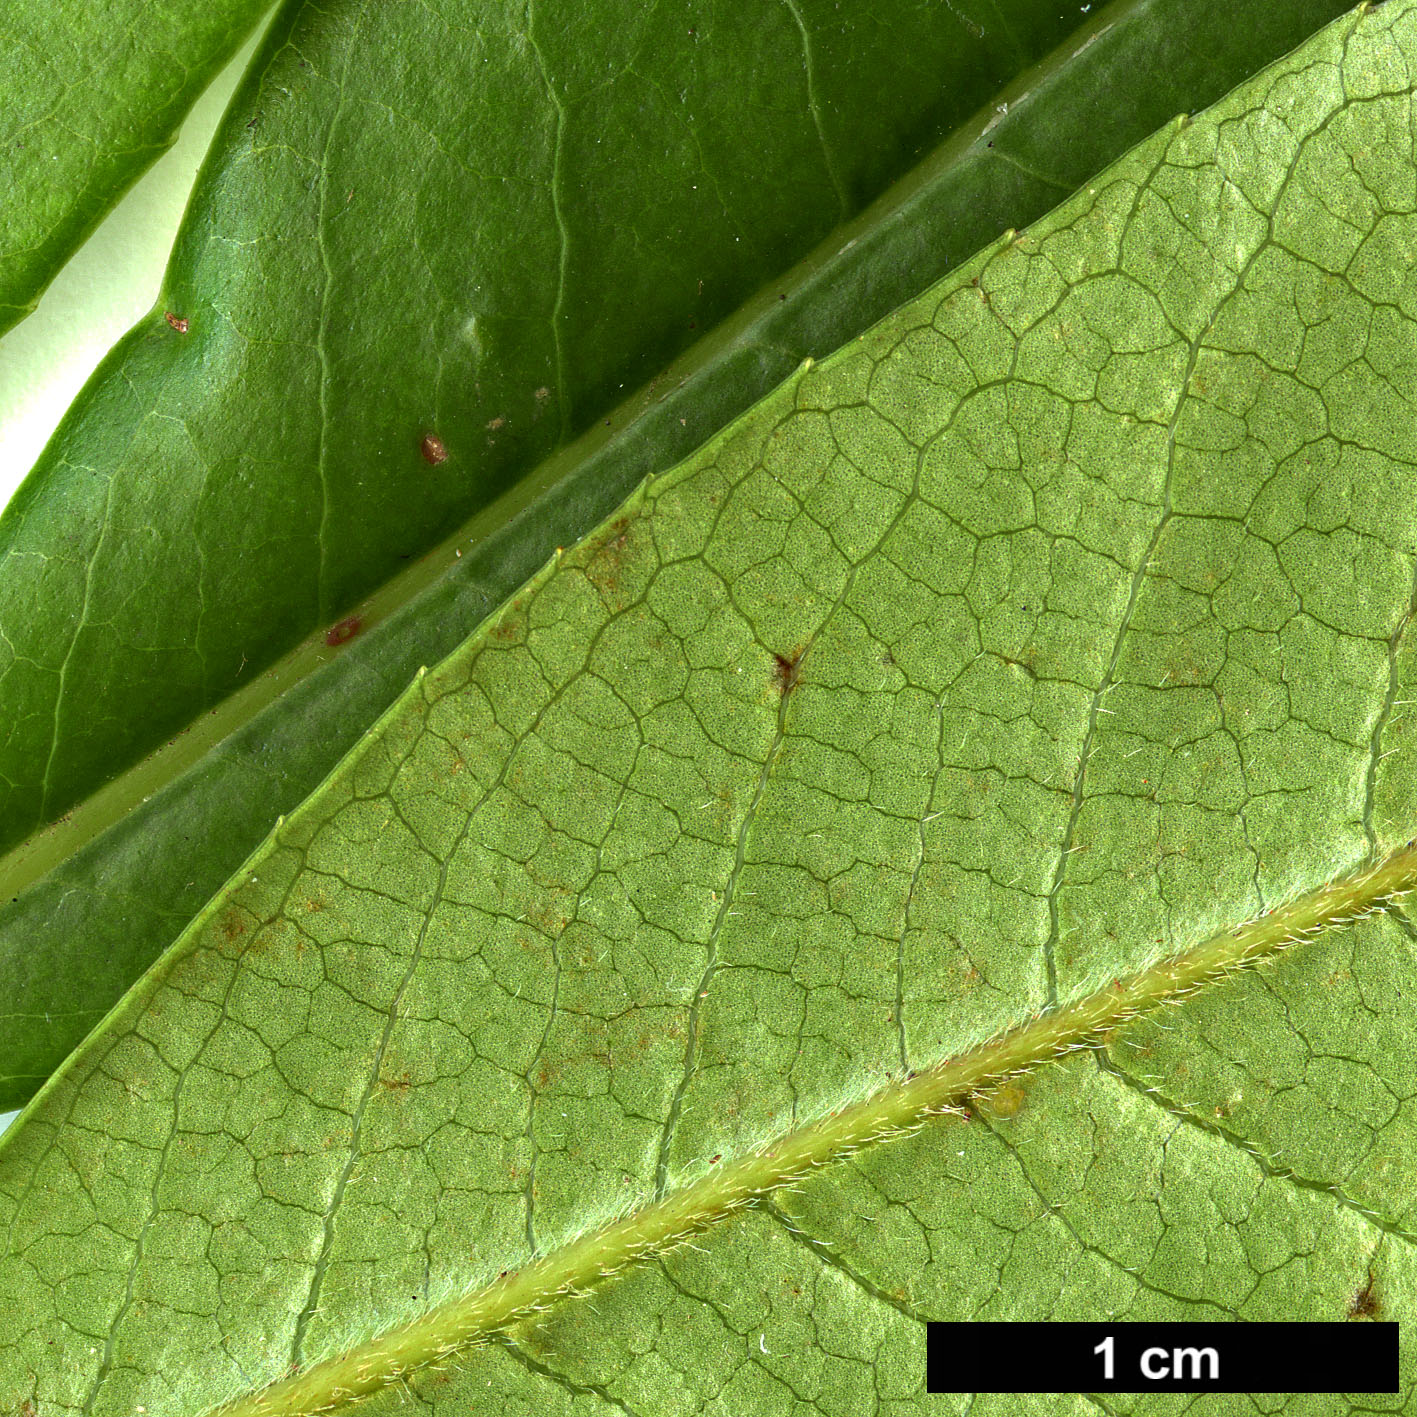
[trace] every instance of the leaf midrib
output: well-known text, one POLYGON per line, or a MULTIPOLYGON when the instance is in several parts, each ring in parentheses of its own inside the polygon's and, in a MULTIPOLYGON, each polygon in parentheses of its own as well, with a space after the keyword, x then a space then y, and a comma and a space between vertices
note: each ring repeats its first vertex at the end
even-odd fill
POLYGON ((220 1407, 221 1417, 287 1417, 320 1412, 381 1389, 491 1337, 563 1298, 579 1296, 601 1281, 672 1248, 816 1169, 891 1138, 907 1135, 944 1113, 968 1118, 965 1103, 998 1083, 1101 1040, 1113 1030, 1160 1005, 1177 1001, 1326 931, 1390 906, 1417 888, 1417 841, 1373 865, 1361 866, 1293 898, 1288 904, 1229 928, 1178 954, 1160 956, 1140 970, 915 1072, 900 1074, 882 1087, 726 1160, 698 1164, 692 1179, 658 1196, 649 1191, 621 1215, 405 1323, 220 1407))

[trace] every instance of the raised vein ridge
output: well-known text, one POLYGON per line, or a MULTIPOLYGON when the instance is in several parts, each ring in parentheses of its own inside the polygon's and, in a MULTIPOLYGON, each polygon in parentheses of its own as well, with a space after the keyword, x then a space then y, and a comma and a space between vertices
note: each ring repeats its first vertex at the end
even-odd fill
POLYGON ((1381 861, 1349 871, 1275 909, 1059 1007, 1050 1009, 974 1047, 917 1072, 902 1075, 867 1097, 777 1136, 744 1155, 721 1161, 696 1179, 581 1234, 525 1266, 431 1309, 420 1317, 222 1406, 222 1417, 288 1417, 323 1412, 376 1391, 482 1342, 561 1298, 577 1296, 636 1262, 658 1255, 812 1171, 874 1143, 914 1132, 933 1116, 962 1111, 972 1096, 1008 1078, 1091 1044, 1147 1010, 1181 1000, 1204 985, 1392 904, 1417 888, 1417 841, 1411 841, 1381 861))

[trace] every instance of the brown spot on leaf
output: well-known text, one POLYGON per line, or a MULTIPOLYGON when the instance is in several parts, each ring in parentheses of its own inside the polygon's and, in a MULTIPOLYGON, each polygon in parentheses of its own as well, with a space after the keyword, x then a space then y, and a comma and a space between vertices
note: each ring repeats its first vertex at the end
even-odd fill
POLYGON ((773 682, 780 696, 785 700, 798 683, 804 651, 803 647, 798 647, 789 654, 774 653, 773 682))
POLYGON ((262 927, 251 938, 245 949, 245 954, 253 958, 260 957, 269 954, 273 947, 279 946, 287 929, 285 920, 278 920, 262 927))
POLYGON ((1353 1297, 1348 1307, 1347 1316, 1348 1320, 1376 1319, 1380 1316, 1381 1304, 1375 1292, 1375 1281, 1371 1268, 1364 1284, 1353 1297))
POLYGON ((531 947, 539 949, 544 947, 544 939, 557 939, 570 923, 564 908, 566 899, 570 893, 563 887, 552 888, 549 895, 528 908, 524 915, 524 920, 542 939, 527 942, 531 947))
POLYGON ((362 617, 355 615, 345 618, 334 625, 325 633, 324 641, 327 647, 338 647, 348 642, 358 635, 363 627, 362 617))
POLYGON ((598 543, 586 547, 585 573, 587 580, 599 591, 614 596, 620 588, 619 577, 623 567, 625 550, 630 540, 631 518, 621 516, 608 528, 598 543))
POLYGON ((423 435, 420 444, 420 452, 424 460, 429 464, 435 466, 445 461, 448 456, 448 451, 442 439, 432 432, 428 432, 423 435))
POLYGON ((165 312, 165 320, 172 329, 181 334, 186 334, 189 329, 189 320, 184 316, 180 316, 172 312, 165 312))

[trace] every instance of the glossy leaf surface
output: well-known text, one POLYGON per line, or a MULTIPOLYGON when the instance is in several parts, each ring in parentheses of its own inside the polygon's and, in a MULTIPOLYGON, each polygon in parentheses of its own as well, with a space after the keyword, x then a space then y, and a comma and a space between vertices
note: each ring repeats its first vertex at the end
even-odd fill
MULTIPOLYGON (((1337 11, 1331 0, 1276 4, 1134 0, 1088 17, 1089 30, 1005 91, 872 211, 671 366, 644 397, 537 470, 459 540, 378 592, 327 646, 323 624, 278 686, 252 678, 260 640, 244 634, 230 645, 241 690, 167 755, 133 771, 118 802, 89 802, 62 828, 0 865, 0 994, 16 1012, 0 1035, 0 1104, 24 1100, 261 838, 277 814, 294 808, 423 664, 437 662, 552 551, 582 535, 647 473, 669 466, 788 373, 802 356, 831 349, 950 268, 1007 225, 1021 225, 1176 110, 1199 107, 1337 11), (1127 101, 1096 112, 1095 94, 1126 92, 1127 101), (198 744, 209 722, 216 748, 203 759, 198 744)), ((78 487, 80 518, 66 500, 54 515, 12 510, 4 526, 31 547, 0 570, 26 634, 40 642, 6 682, 14 733, 10 769, 23 803, 41 771, 68 772, 77 760, 53 735, 54 657, 75 668, 72 720, 92 759, 71 791, 114 767, 115 745, 183 718, 182 664, 204 662, 208 602, 267 632, 283 616, 310 610, 289 529, 316 501, 307 433, 323 421, 313 387, 277 378, 289 345, 266 352, 275 389, 257 397, 249 365, 178 354, 174 330, 158 318, 114 357, 37 475, 34 504, 78 487), (264 511, 228 496, 225 511, 193 514, 188 494, 210 501, 221 481, 192 462, 188 428, 200 423, 228 450, 223 478, 270 477, 280 493, 264 511), (109 538, 81 511, 100 483, 88 470, 123 447, 113 492, 155 536, 109 538), (148 350, 180 418, 145 414, 130 394, 148 350), (95 613, 75 639, 72 598, 93 576, 126 606, 117 620, 95 613), (193 587, 212 570, 206 544, 237 558, 218 588, 193 587), (275 444, 267 463, 252 462, 263 438, 275 444), (136 419, 145 431, 140 455, 130 456, 136 419), (163 622, 174 630, 165 651, 153 638, 163 622), (263 515, 277 528, 256 553, 263 515), (100 678, 101 691, 78 691, 83 674, 100 678)), ((315 16, 295 48, 273 40, 269 77, 232 122, 174 266, 173 283, 193 290, 199 267, 226 301, 230 271, 266 300, 266 245, 238 240, 242 223, 283 199, 261 186, 285 155, 270 127, 332 121, 311 72, 331 66, 341 31, 315 16), (274 105, 288 68, 298 111, 274 105)), ((369 416, 393 396, 370 397, 370 370, 393 359, 417 388, 406 405, 419 407, 433 385, 466 417, 466 388, 409 361, 405 297, 353 289, 371 353, 322 368, 321 382, 369 416)), ((699 298, 704 252, 675 238, 663 252, 687 271, 676 323, 651 300, 642 342, 604 345, 635 376, 720 309, 699 298)), ((413 466, 415 509, 430 484, 462 497, 468 465, 440 416, 448 461, 432 466, 419 455, 421 421, 396 444, 403 476, 413 466)), ((885 91, 900 112, 886 124, 873 88, 870 123, 839 125, 839 143, 881 156, 882 131, 905 132, 920 95, 893 82, 885 91)), ((411 207, 401 186, 364 187, 359 229, 407 233, 411 207)), ((690 225, 714 260, 731 264, 735 300, 763 278, 726 231, 690 225)), ((282 312, 302 307, 313 237, 296 218, 276 268, 302 288, 300 299, 276 298, 282 312)), ((930 10, 991 81, 1029 51, 976 53, 972 29, 930 10)), ((617 151, 617 171, 650 173, 661 162, 659 129, 647 129, 617 151)), ((792 218, 796 241, 836 220, 840 207, 827 185, 792 218)), ((370 434, 339 468, 354 479, 376 475, 386 442, 370 434)), ((939 123, 976 101, 978 75, 932 95, 939 123)), ((844 93, 860 96, 878 48, 840 66, 844 93)), ((482 201, 477 175, 446 170, 441 197, 482 201)), ((567 174, 567 192, 601 191, 593 154, 567 174)), ((794 126, 782 109, 784 152, 815 122, 802 89, 794 126)), ((524 119, 515 107, 489 116, 489 130, 520 143, 524 119)), ((394 517, 364 507, 375 533, 403 535, 405 498, 394 517)), ((528 457, 549 437, 546 419, 517 434, 528 457)), ((559 245, 542 241, 547 289, 559 280, 559 245)), ((698 155, 680 153, 679 186, 695 190, 698 155)), ((524 246, 510 241, 512 271, 534 279, 524 246)), ((586 242, 615 210, 589 203, 586 242)), ((404 263, 391 244, 387 258, 359 268, 394 274, 404 263)), ((634 290, 603 284, 595 298, 634 303, 634 290)), ((562 318, 579 329, 590 316, 570 302, 562 318)), ((448 263, 459 260, 461 228, 449 228, 448 263)), ((469 308, 437 304, 444 328, 469 308)), ((356 138, 330 128, 332 154, 356 138)), ((752 188, 744 200, 779 201, 752 188)), ((346 161, 370 161, 356 144, 346 161)))
MULTIPOLYGON (((449 1410, 920 1412, 924 1318, 1343 1318, 1364 1289, 1386 1317, 1413 1318, 1417 951, 1400 899, 1416 885, 1412 644, 1417 515, 1409 495, 1417 322, 1411 255, 1417 168, 1396 138, 1409 130, 1417 4, 1395 1, 1340 22, 1195 121, 1160 132, 1020 239, 1005 241, 820 365, 807 368, 545 571, 405 696, 86 1043, 0 1146, 0 1303, 20 1317, 0 1344, 7 1401, 53 1412, 301 1411, 441 1350, 439 1325, 485 1310, 499 1340, 413 1379, 420 1403, 449 1410), (690 1248, 635 1247, 679 1197, 700 1227, 690 1248), (781 1159, 784 1173, 743 1210, 731 1187, 781 1159), (924 1117, 950 1099, 972 1116, 924 1117)), ((1402 1392, 1357 1399, 1362 1410, 1403 1410, 1417 1369, 1405 1339, 1402 1392)), ((1337 1402, 1273 1397, 1265 1411, 1330 1412, 1337 1402)), ((1242 1397, 1205 1402, 1209 1412, 1253 1411, 1242 1397)))
POLYGON ((97 7, 6 0, 0 7, 0 294, 0 334, 30 311, 56 272, 128 186, 170 145, 189 107, 270 6, 268 0, 116 0, 97 7))

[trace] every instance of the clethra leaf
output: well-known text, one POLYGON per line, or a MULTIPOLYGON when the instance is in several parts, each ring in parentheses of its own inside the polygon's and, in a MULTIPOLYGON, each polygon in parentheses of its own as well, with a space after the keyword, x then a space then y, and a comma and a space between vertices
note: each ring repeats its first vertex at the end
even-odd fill
MULTIPOLYGON (((597 1413, 1016 1411, 1016 1403, 923 1393, 925 1319, 1401 1319, 1417 1303, 1417 936, 1402 903, 1417 880, 1414 612, 1417 172, 1409 143, 1417 2, 1393 0, 1345 18, 1199 116, 1158 132, 1023 235, 1010 235, 830 357, 799 372, 541 572, 406 691, 319 788, 286 819, 38 1095, 0 1145, 0 1402, 45 1413, 308 1413, 342 1407, 597 1413)), ((1400 1393, 1353 1398, 1362 1410, 1405 1410, 1417 1368, 1405 1339, 1400 1393)), ((1243 1396, 1205 1400, 1206 1412, 1252 1412, 1243 1396)), ((1335 1410, 1272 1394, 1265 1411, 1335 1410)))

